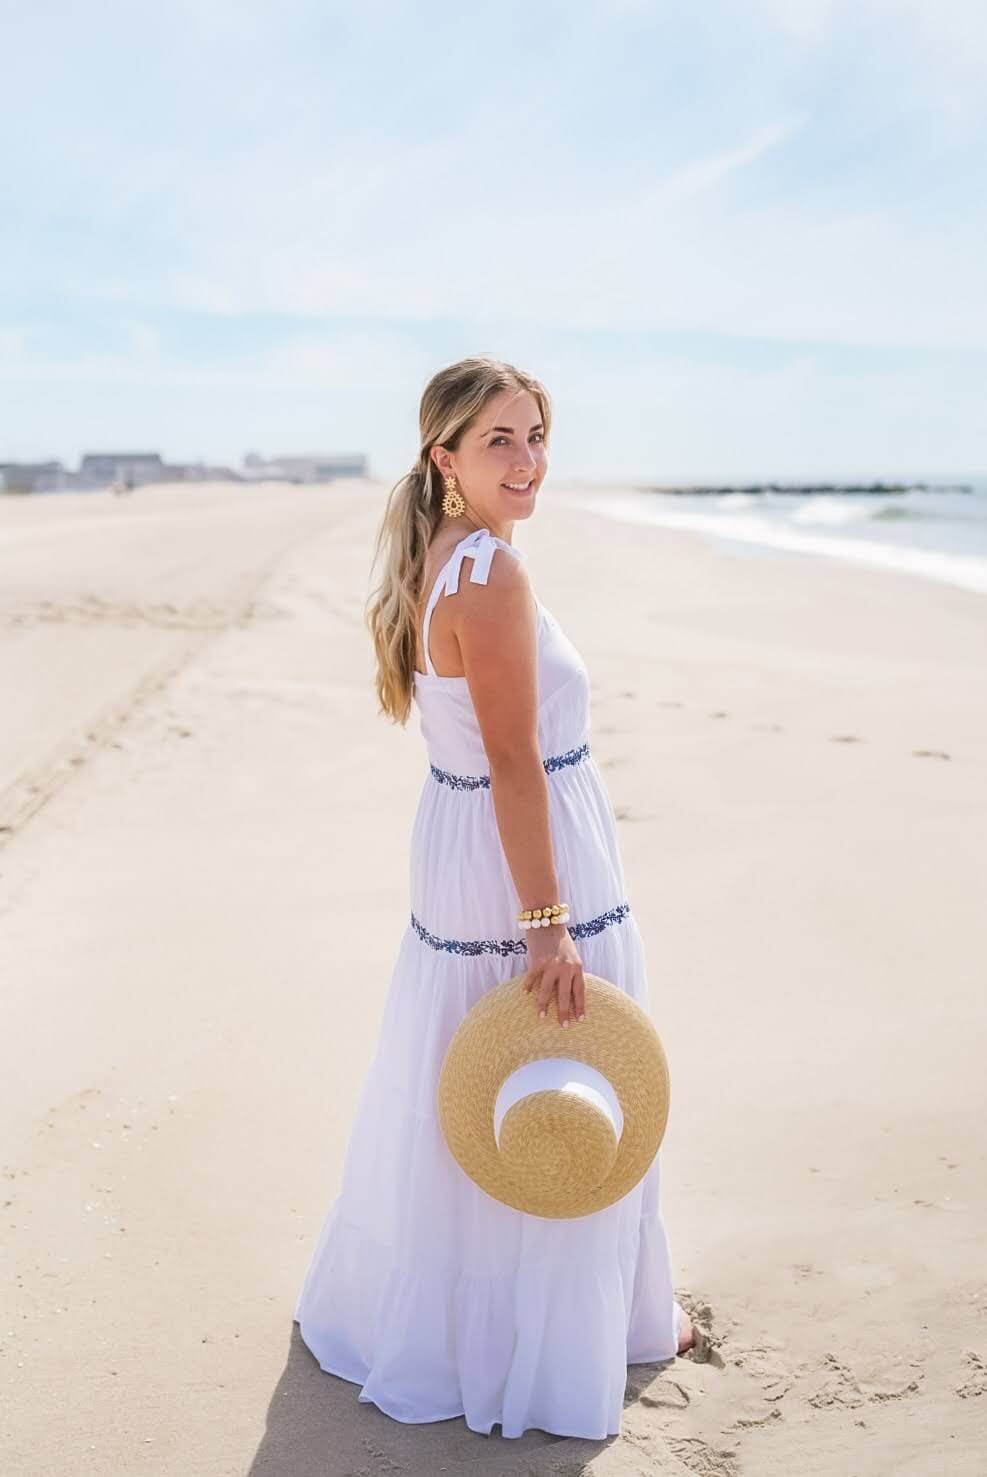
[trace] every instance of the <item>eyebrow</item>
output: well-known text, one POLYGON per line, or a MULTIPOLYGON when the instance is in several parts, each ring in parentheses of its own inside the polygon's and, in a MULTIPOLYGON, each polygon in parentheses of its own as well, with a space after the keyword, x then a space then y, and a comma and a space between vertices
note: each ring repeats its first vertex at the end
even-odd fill
MULTIPOLYGON (((483 434, 488 435, 495 431, 505 432, 512 435, 514 428, 506 426, 495 426, 490 428, 483 434)), ((532 426, 531 430, 543 429, 543 423, 540 421, 532 426)))

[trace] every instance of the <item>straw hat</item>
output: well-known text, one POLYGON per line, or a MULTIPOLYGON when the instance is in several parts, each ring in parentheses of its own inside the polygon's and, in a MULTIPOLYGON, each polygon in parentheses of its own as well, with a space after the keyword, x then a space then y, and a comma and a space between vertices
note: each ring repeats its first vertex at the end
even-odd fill
POLYGON ((438 1083, 438 1111, 443 1137, 460 1167, 488 1194, 513 1208, 544 1217, 580 1217, 616 1202, 639 1182, 656 1155, 666 1128, 669 1104, 668 1067, 662 1043, 647 1013, 628 995, 603 978, 585 972, 586 1019, 563 1031, 553 1010, 539 1018, 536 993, 522 990, 523 973, 487 991, 463 1019, 446 1050, 438 1083))

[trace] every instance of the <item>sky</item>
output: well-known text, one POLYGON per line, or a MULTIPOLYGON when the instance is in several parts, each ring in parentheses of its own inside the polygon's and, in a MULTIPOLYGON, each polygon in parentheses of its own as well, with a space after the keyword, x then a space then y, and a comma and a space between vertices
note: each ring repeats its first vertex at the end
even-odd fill
POLYGON ((125 0, 82 6, 62 0, 0 0, 4 127, 0 132, 0 460, 58 458, 74 469, 84 451, 158 450, 166 459, 239 465, 244 454, 366 453, 374 477, 398 479, 418 456, 418 402, 430 375, 455 359, 483 352, 507 359, 543 381, 552 399, 551 473, 567 480, 631 482, 956 476, 987 471, 987 9, 980 0, 504 0, 494 8, 421 0, 125 0))

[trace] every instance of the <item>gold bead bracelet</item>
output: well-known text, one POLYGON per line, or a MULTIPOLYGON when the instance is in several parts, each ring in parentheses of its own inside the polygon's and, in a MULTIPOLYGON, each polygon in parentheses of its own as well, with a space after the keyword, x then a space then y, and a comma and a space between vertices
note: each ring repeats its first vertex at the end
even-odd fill
POLYGON ((528 909, 522 911, 518 917, 519 926, 523 929, 534 927, 546 927, 555 924, 564 924, 568 922, 568 904, 563 902, 542 908, 528 909))

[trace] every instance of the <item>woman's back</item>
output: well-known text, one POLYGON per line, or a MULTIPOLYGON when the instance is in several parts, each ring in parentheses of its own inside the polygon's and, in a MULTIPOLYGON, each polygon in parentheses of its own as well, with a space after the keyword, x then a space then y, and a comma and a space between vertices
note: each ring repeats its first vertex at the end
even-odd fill
MULTIPOLYGON (((458 594, 465 567, 472 582, 486 584, 495 554, 502 548, 508 557, 524 560, 524 553, 483 527, 459 540, 440 563, 426 601, 420 635, 427 670, 414 673, 414 696, 421 712, 421 727, 432 765, 455 771, 458 765, 468 773, 488 767, 482 734, 465 675, 440 675, 431 656, 431 625, 440 601, 458 594)), ((539 745, 544 760, 552 761, 587 744, 590 730, 590 681, 583 659, 550 612, 535 595, 537 605, 539 745)))

